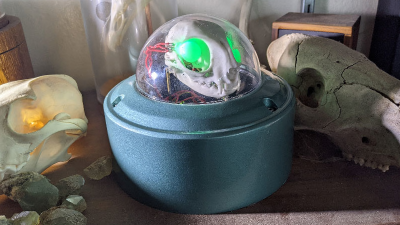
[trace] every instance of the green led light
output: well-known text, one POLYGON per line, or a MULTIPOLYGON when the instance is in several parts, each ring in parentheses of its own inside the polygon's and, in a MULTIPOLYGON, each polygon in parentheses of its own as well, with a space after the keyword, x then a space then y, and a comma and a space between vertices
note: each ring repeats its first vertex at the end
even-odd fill
POLYGON ((211 58, 210 50, 204 40, 197 38, 192 38, 180 43, 175 43, 175 50, 178 55, 180 60, 181 60, 182 64, 186 66, 186 68, 191 69, 195 68, 195 70, 199 72, 204 71, 208 69, 210 65, 210 56, 211 58))
POLYGON ((233 48, 233 44, 231 38, 227 37, 227 40, 229 45, 231 49, 233 48))
POLYGON ((194 39, 189 39, 179 45, 178 50, 178 54, 186 61, 191 63, 197 61, 201 56, 202 52, 201 48, 196 42, 194 39))
POLYGON ((239 50, 237 49, 233 49, 233 55, 235 59, 238 63, 241 63, 241 55, 239 50))
POLYGON ((227 36, 226 39, 227 37, 227 41, 232 51, 234 58, 237 61, 235 62, 241 63, 241 54, 239 50, 235 48, 234 50, 233 45, 233 43, 231 38, 227 36))

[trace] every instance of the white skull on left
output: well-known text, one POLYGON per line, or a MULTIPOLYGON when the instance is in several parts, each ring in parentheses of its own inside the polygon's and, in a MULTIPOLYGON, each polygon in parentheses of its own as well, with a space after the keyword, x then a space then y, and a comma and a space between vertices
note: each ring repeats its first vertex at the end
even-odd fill
POLYGON ((75 141, 86 133, 88 120, 85 116, 81 94, 74 79, 66 75, 48 75, 25 80, 21 80, 7 83, 0 85, 0 172, 0 181, 15 173, 29 171, 34 171, 40 173, 55 163, 68 160, 71 156, 67 151, 68 147, 75 141))

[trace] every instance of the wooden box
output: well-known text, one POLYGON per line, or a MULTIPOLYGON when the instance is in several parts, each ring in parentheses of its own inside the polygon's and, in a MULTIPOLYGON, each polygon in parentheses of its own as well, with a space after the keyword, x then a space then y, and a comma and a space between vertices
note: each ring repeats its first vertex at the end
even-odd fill
POLYGON ((329 37, 336 36, 338 40, 345 44, 347 46, 353 49, 356 49, 360 22, 360 15, 343 15, 325 14, 303 13, 294 13, 290 12, 281 17, 272 24, 272 41, 287 33, 301 33, 329 37))

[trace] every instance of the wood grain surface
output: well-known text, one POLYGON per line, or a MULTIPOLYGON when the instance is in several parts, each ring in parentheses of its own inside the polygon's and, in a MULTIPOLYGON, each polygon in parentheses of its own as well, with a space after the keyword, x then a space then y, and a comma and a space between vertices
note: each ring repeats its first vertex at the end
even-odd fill
MULTIPOLYGON (((95 92, 84 92, 84 104, 89 123, 87 136, 77 141, 70 147, 69 151, 73 156, 69 162, 56 164, 43 173, 54 183, 61 179, 74 174, 81 174, 87 179, 81 194, 86 200, 88 207, 83 214, 87 217, 89 225, 114 224, 255 224, 400 224, 400 169, 392 168, 386 173, 376 170, 361 167, 350 162, 342 161, 331 163, 315 163, 294 157, 292 171, 286 183, 278 191, 267 198, 253 205, 231 212, 212 215, 185 215, 165 212, 151 208, 140 203, 131 198, 120 189, 113 174, 99 181, 91 180, 84 175, 83 169, 100 157, 111 154, 110 146, 108 141, 102 107, 97 101, 95 92)), ((0 198, 0 213, 10 217, 14 214, 21 211, 20 206, 3 195, 0 198)))
POLYGON ((281 17, 272 23, 272 41, 278 38, 280 28, 281 29, 290 30, 315 31, 335 33, 339 33, 344 34, 344 44, 349 47, 353 49, 357 48, 357 42, 360 23, 360 15, 345 15, 325 14, 303 13, 294 13, 290 12, 281 17))
POLYGON ((21 22, 17 17, 11 16, 6 15, 5 17, 9 23, 0 29, 0 84, 12 81, 23 79, 32 78, 34 77, 34 73, 28 49, 23 30, 21 22))

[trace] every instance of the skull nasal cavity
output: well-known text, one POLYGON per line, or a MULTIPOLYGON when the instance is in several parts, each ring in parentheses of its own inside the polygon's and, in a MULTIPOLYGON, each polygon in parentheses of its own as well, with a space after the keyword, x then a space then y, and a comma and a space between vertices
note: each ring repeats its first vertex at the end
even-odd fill
POLYGON ((362 143, 366 144, 370 144, 368 143, 370 142, 368 137, 362 137, 362 143))
POLYGON ((325 90, 324 81, 322 75, 316 70, 311 68, 307 68, 300 71, 297 76, 301 79, 301 84, 299 88, 299 94, 298 99, 305 105, 312 108, 316 108, 319 106, 321 99, 325 94, 325 90))

